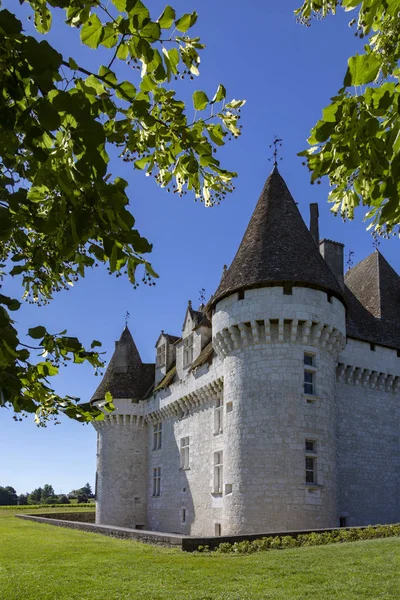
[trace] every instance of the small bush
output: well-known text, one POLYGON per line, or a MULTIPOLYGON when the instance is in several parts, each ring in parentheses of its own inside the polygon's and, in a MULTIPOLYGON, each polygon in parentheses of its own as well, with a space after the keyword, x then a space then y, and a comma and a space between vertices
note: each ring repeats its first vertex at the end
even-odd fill
MULTIPOLYGON (((316 546, 344 542, 348 542, 396 536, 400 536, 400 524, 394 524, 392 525, 386 525, 368 526, 364 528, 358 528, 336 529, 329 532, 313 532, 306 534, 300 534, 296 537, 292 536, 275 536, 265 537, 252 541, 247 540, 231 544, 227 542, 221 543, 214 551, 221 553, 230 553, 245 554, 273 549, 282 549, 293 548, 301 546, 316 546)), ((199 546, 198 551, 210 551, 208 546, 199 546)))

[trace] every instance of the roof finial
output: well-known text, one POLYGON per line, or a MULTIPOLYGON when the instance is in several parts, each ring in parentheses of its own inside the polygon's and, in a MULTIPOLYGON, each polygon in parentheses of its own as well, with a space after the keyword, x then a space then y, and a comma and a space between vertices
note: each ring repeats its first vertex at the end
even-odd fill
POLYGON ((269 145, 270 148, 274 147, 273 155, 267 160, 271 161, 274 160, 274 167, 277 167, 279 162, 283 160, 283 158, 279 156, 279 152, 278 148, 283 146, 283 140, 276 135, 275 134, 273 143, 269 145))
POLYGON ((127 311, 125 313, 125 327, 129 326, 128 325, 128 321, 130 317, 130 313, 127 311))
POLYGON ((190 300, 188 300, 188 307, 191 308, 192 308, 192 301, 190 300))
POLYGON ((205 292, 206 292, 205 288, 201 288, 199 292, 199 299, 202 306, 203 304, 204 306, 206 297, 205 292))

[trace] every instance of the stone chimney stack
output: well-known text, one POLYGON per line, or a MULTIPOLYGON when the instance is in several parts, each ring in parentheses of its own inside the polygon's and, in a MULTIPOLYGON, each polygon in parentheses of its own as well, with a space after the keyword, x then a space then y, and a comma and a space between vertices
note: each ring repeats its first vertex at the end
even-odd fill
POLYGON ((310 206, 310 232, 315 241, 318 246, 319 243, 319 213, 318 204, 316 203, 311 203, 310 206))
POLYGON ((323 257, 330 268, 336 277, 339 283, 343 288, 344 284, 344 244, 330 240, 324 239, 319 242, 319 246, 320 252, 323 257))

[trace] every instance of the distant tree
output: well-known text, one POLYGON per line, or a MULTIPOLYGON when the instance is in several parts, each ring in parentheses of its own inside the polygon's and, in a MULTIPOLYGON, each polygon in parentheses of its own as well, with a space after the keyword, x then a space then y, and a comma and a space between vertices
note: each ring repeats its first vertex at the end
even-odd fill
POLYGON ((55 495, 53 486, 49 484, 45 484, 43 487, 42 493, 41 496, 41 501, 44 502, 48 502, 49 498, 54 497, 55 495))
POLYGON ((320 182, 321 177, 328 177, 331 188, 328 200, 333 203, 332 211, 352 220, 356 206, 362 205, 368 208, 365 217, 374 235, 398 235, 400 224, 400 87, 400 0, 305 0, 296 12, 301 22, 310 25, 314 16, 318 21, 342 8, 356 13, 348 24, 355 29, 354 35, 366 41, 362 52, 349 58, 343 85, 322 113, 322 118, 313 128, 308 142, 312 147, 301 153, 311 173, 311 183, 320 182))
POLYGON ((78 494, 77 498, 77 502, 78 504, 83 503, 88 503, 89 501, 88 495, 80 493, 82 494, 78 494))
POLYGON ((38 504, 42 501, 42 496, 43 488, 40 487, 35 489, 28 495, 28 504, 38 504))
POLYGON ((79 497, 77 496, 83 496, 89 498, 95 497, 94 496, 90 483, 86 483, 82 488, 76 489, 71 491, 67 496, 71 499, 75 499, 79 497))
POLYGON ((27 505, 28 503, 28 494, 20 494, 18 497, 18 505, 27 505))
POLYGON ((0 487, 0 505, 2 506, 13 505, 17 505, 17 499, 18 499, 16 491, 13 487, 9 486, 5 487, 0 487))
POLYGON ((44 504, 60 504, 58 496, 49 496, 42 500, 43 505, 44 504))
POLYGON ((70 504, 70 501, 67 495, 63 494, 62 494, 58 496, 58 502, 61 504, 70 504))

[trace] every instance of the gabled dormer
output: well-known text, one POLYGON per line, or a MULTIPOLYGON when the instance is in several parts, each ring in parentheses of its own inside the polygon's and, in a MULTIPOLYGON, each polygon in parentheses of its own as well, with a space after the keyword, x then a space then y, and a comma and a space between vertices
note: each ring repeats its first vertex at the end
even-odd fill
POLYGON ((197 359, 201 352, 211 339, 211 323, 203 311, 205 305, 201 305, 198 310, 193 309, 191 301, 189 301, 184 320, 182 330, 182 339, 176 345, 176 361, 177 371, 179 379, 184 379, 189 371, 192 364, 197 359))
POLYGON ((176 356, 175 349, 175 345, 179 338, 173 335, 167 334, 162 331, 155 345, 156 351, 156 359, 155 382, 156 386, 165 376, 168 372, 175 364, 176 356))

